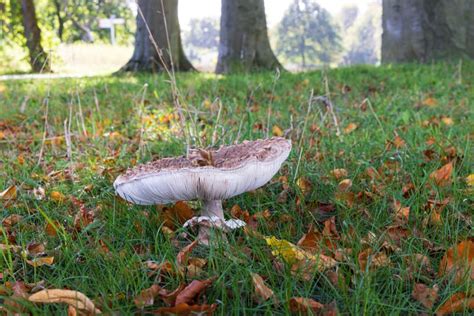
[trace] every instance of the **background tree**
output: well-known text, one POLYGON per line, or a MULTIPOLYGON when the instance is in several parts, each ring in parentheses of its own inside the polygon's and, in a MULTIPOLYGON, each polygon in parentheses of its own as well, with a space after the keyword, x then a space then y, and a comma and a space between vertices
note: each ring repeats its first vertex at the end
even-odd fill
POLYGON ((204 62, 209 63, 216 62, 217 53, 219 44, 219 20, 212 18, 203 18, 201 19, 191 19, 187 29, 184 33, 183 40, 185 53, 193 63, 199 63, 204 62))
POLYGON ((332 22, 330 14, 316 3, 310 0, 294 0, 284 15, 278 27, 278 34, 276 50, 278 55, 295 64, 300 64, 301 69, 305 69, 309 67, 313 67, 319 64, 327 64, 335 60, 341 49, 336 25, 332 22))
POLYGON ((188 71, 194 69, 184 54, 181 41, 180 28, 178 18, 178 0, 138 0, 139 11, 136 19, 137 27, 135 35, 135 40, 133 56, 122 69, 124 71, 162 71, 166 68, 171 69, 171 67, 179 71, 188 71))
POLYGON ((221 9, 220 34, 218 57, 218 61, 216 69, 216 73, 227 73, 237 71, 246 71, 262 69, 273 69, 281 66, 271 49, 268 37, 264 4, 264 0, 222 0, 221 9))
POLYGON ((447 58, 469 57, 474 58, 474 1, 470 0, 413 0, 409 1, 399 0, 383 0, 383 14, 382 21, 383 25, 382 46, 382 62, 386 63, 393 62, 405 62, 414 61, 427 62, 434 59, 447 58))
MULTIPOLYGON (((340 63, 343 65, 358 64, 375 64, 379 63, 380 59, 381 33, 382 33, 381 24, 381 6, 378 2, 371 5, 350 24, 345 27, 343 21, 342 31, 344 50, 340 63)), ((346 19, 341 19, 339 20, 344 21, 346 19)), ((344 11, 340 13, 344 15, 344 11)))
POLYGON ((48 59, 41 45, 41 31, 38 25, 35 8, 33 0, 21 0, 22 18, 24 30, 24 35, 26 39, 26 44, 28 48, 29 52, 30 60, 30 64, 34 72, 49 71, 48 59))

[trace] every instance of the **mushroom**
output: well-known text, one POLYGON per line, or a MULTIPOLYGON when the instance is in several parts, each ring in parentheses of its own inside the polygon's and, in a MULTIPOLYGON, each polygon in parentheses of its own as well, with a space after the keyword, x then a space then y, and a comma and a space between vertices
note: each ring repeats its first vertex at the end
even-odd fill
POLYGON ((242 221, 235 220, 225 221, 222 205, 222 200, 259 188, 268 182, 278 171, 283 163, 287 158, 291 149, 291 142, 281 137, 275 137, 269 139, 250 141, 245 141, 240 144, 220 147, 219 149, 191 149, 187 157, 165 158, 129 169, 115 180, 114 185, 117 194, 126 200, 136 204, 144 205, 163 204, 180 201, 186 201, 198 199, 203 201, 202 215, 188 221, 184 226, 192 226, 197 224, 200 226, 199 239, 204 244, 208 243, 209 227, 216 227, 226 231, 245 225, 242 221))

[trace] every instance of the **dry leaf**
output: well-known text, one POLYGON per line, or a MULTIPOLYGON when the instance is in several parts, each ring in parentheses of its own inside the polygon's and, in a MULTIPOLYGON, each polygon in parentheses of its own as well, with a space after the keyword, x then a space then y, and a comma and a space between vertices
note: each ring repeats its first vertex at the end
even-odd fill
POLYGON ((341 180, 338 185, 337 190, 341 192, 346 192, 350 189, 352 185, 352 181, 349 179, 343 179, 345 180, 341 180))
POLYGON ((466 294, 460 292, 454 294, 443 304, 437 309, 436 314, 437 316, 441 316, 452 313, 457 312, 466 312, 474 309, 474 297, 466 297, 466 294))
POLYGON ((86 296, 82 293, 77 291, 60 289, 47 289, 38 292, 32 295, 28 298, 30 302, 41 303, 65 303, 83 311, 95 314, 101 313, 101 311, 95 307, 94 303, 86 296))
POLYGON ((177 258, 177 262, 179 265, 186 266, 188 262, 188 258, 190 253, 196 245, 198 245, 199 240, 196 240, 194 241, 185 247, 178 253, 177 258))
POLYGON ((390 260, 386 253, 382 251, 377 253, 373 254, 373 250, 370 248, 368 248, 360 253, 359 252, 358 259, 359 265, 362 271, 366 271, 367 267, 371 270, 389 265, 391 261, 390 260))
POLYGON ((292 297, 289 302, 289 306, 290 312, 297 313, 308 313, 312 314, 319 311, 324 308, 324 305, 314 300, 309 298, 297 297, 292 297))
POLYGON ((422 283, 416 283, 414 286, 412 293, 412 297, 419 302, 426 308, 431 310, 438 298, 438 293, 439 289, 437 285, 435 285, 431 288, 426 285, 422 283))
POLYGON ((272 132, 273 136, 275 136, 282 137, 284 133, 282 129, 277 125, 274 125, 272 128, 272 132))
POLYGON ((404 147, 406 143, 405 142, 399 135, 396 135, 393 141, 393 145, 398 149, 404 147))
POLYGON ((347 134, 348 134, 352 132, 356 129, 357 129, 358 125, 354 123, 349 123, 344 129, 344 133, 347 134))
POLYGON ((26 260, 27 263, 32 266, 36 268, 37 267, 45 265, 52 265, 54 261, 54 257, 40 257, 30 260, 26 260))
POLYGON ((329 173, 337 179, 339 179, 347 177, 348 173, 346 169, 340 168, 336 168, 338 169, 334 169, 329 173))
POLYGON ((158 315, 202 315, 204 314, 208 315, 212 315, 217 308, 217 304, 205 305, 207 304, 201 305, 189 305, 185 303, 182 303, 172 307, 162 307, 152 312, 158 315))
POLYGON ((255 288, 255 291, 259 298, 263 299, 265 301, 274 296, 274 292, 267 286, 261 276, 255 273, 251 273, 253 284, 255 288))
POLYGON ((296 182, 297 186, 300 188, 301 192, 305 195, 311 192, 312 188, 312 184, 311 183, 308 179, 304 178, 298 178, 296 182))
POLYGON ((50 197, 53 201, 61 203, 61 202, 65 201, 66 198, 65 197, 63 194, 57 191, 54 191, 50 193, 50 197))
POLYGON ((470 175, 466 177, 466 183, 469 187, 473 187, 474 185, 474 174, 470 174, 470 175))
POLYGON ((179 201, 169 208, 165 208, 165 209, 162 213, 163 225, 173 230, 177 228, 177 225, 182 226, 187 220, 191 219, 194 215, 194 211, 187 203, 182 201, 179 201))
POLYGON ((423 101, 422 103, 423 105, 431 107, 437 105, 437 103, 438 103, 436 99, 431 97, 429 97, 424 100, 423 101))
POLYGON ((457 284, 462 282, 467 275, 468 277, 470 272, 470 277, 471 281, 474 281, 474 240, 467 240, 463 241, 447 250, 440 263, 438 274, 439 276, 443 276, 448 274, 455 273, 455 281, 457 284))
POLYGON ((194 280, 188 285, 177 295, 175 303, 177 305, 184 303, 188 304, 192 302, 196 296, 197 296, 201 293, 214 282, 214 279, 209 279, 205 280, 194 280))
POLYGON ((19 223, 23 218, 23 216, 16 214, 11 214, 3 219, 2 221, 2 225, 6 228, 8 229, 19 223))
POLYGON ((17 187, 13 185, 9 187, 2 192, 0 194, 0 200, 7 200, 5 201, 15 200, 17 197, 17 187))
POLYGON ((444 118, 443 116, 441 120, 445 125, 449 126, 454 125, 454 122, 452 118, 444 116, 444 118))
POLYGON ((439 169, 435 171, 430 174, 430 178, 439 186, 445 186, 451 184, 452 179, 451 178, 452 173, 453 169, 453 162, 450 162, 443 166, 439 169))
POLYGON ((152 286, 148 288, 141 291, 139 295, 134 298, 134 302, 135 304, 138 308, 142 308, 146 306, 150 306, 154 304, 154 300, 155 298, 159 293, 161 289, 161 287, 156 284, 153 284, 152 286))

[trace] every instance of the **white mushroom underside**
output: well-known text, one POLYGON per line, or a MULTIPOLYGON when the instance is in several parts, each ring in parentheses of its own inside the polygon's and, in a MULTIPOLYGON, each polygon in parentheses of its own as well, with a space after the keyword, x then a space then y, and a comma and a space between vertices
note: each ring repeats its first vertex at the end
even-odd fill
POLYGON ((125 181, 120 176, 114 183, 114 187, 117 193, 123 198, 131 202, 143 205, 162 204, 174 202, 180 200, 193 200, 197 199, 206 200, 220 200, 229 198, 245 192, 254 190, 262 186, 270 180, 278 171, 282 163, 288 157, 289 151, 285 154, 281 155, 276 160, 264 162, 256 160, 248 162, 242 167, 234 169, 220 169, 212 167, 207 167, 192 169, 183 169, 170 171, 164 170, 154 173, 129 181, 125 181))

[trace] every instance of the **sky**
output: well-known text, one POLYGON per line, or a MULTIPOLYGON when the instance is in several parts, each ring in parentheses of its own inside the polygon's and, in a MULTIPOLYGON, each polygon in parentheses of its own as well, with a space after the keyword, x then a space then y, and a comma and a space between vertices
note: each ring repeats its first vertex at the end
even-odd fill
MULTIPOLYGON (((205 18, 209 17, 218 18, 220 17, 220 6, 221 0, 180 0, 178 12, 181 27, 185 29, 192 18, 205 18)), ((269 28, 271 28, 277 24, 281 19, 285 11, 293 0, 265 0, 265 9, 267 17, 267 23, 269 28)), ((369 4, 374 2, 377 0, 317 0, 316 2, 329 11, 331 14, 335 15, 343 7, 347 5, 357 5, 362 12, 369 4)))

